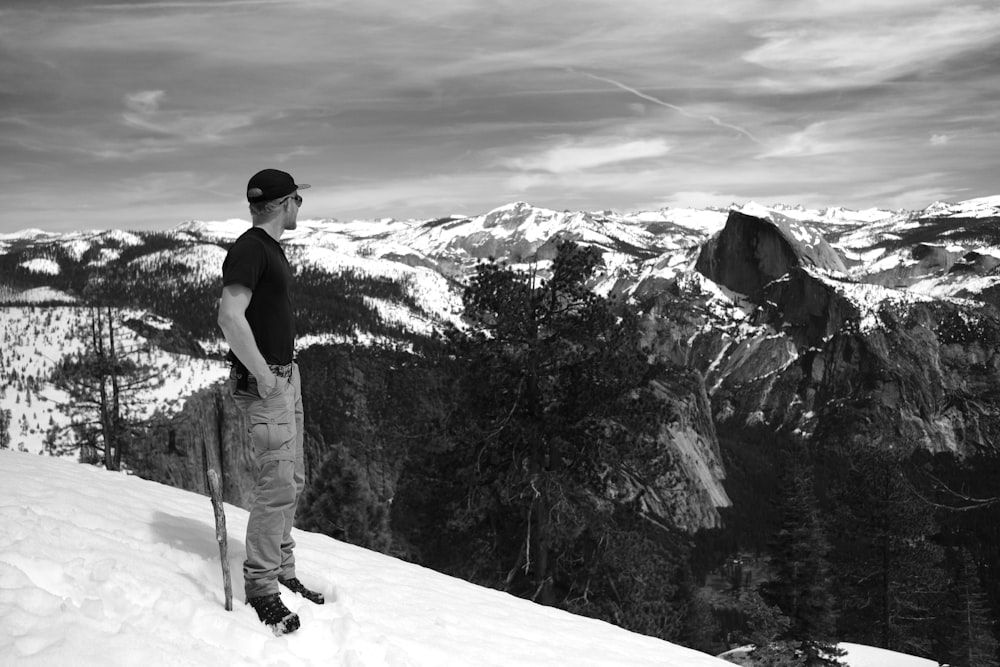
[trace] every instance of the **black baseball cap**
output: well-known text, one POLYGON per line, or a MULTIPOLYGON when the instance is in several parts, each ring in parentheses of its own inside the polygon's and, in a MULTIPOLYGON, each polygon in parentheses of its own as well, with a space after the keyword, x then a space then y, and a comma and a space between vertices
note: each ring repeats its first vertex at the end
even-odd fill
POLYGON ((290 174, 276 169, 265 169, 255 174, 249 181, 247 187, 247 198, 249 203, 257 203, 275 200, 291 194, 297 190, 309 188, 309 184, 296 184, 290 174))

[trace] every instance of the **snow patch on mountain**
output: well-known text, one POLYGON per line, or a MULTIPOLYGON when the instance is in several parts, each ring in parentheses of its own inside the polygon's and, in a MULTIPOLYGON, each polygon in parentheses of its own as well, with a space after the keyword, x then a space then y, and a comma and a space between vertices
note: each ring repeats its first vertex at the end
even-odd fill
POLYGON ((90 262, 90 265, 99 267, 104 266, 119 259, 121 255, 121 250, 117 248, 100 248, 97 258, 96 258, 90 262))
POLYGON ((1000 286, 1000 276, 957 276, 953 273, 940 277, 933 277, 918 281, 907 288, 909 292, 925 295, 932 298, 938 299, 966 294, 980 294, 990 289, 1000 286))
POLYGON ((76 238, 62 241, 58 244, 68 256, 76 261, 80 261, 84 255, 93 245, 92 241, 88 239, 76 238))
POLYGON ((728 215, 728 211, 721 209, 666 208, 661 210, 624 214, 623 219, 628 222, 648 226, 657 223, 668 223, 702 234, 712 235, 721 230, 725 225, 728 215))
POLYGON ((0 304, 8 305, 19 304, 66 303, 76 303, 78 298, 61 290, 50 287, 41 287, 22 290, 14 290, 0 284, 0 304))
MULTIPOLYGON (((309 245, 296 247, 294 254, 295 261, 305 267, 310 267, 333 274, 349 272, 361 277, 373 277, 390 279, 402 285, 425 314, 438 314, 445 319, 457 322, 461 304, 460 296, 444 276, 428 268, 358 256, 328 248, 309 245)), ((415 331, 423 330, 426 323, 423 315, 411 316, 409 322, 415 331)), ((401 317, 401 311, 395 309, 394 314, 401 317)))
POLYGON ((186 277, 194 279, 197 283, 206 284, 218 279, 221 275, 222 267, 227 251, 218 245, 202 243, 188 246, 178 249, 165 250, 143 255, 129 263, 130 266, 150 271, 169 265, 178 264, 187 271, 186 277))
POLYGON ((201 221, 193 220, 184 222, 177 225, 170 231, 179 238, 186 238, 228 241, 235 240, 238 236, 251 227, 251 223, 241 219, 233 218, 223 221, 201 221))
POLYGON ((109 240, 117 242, 122 245, 129 246, 138 246, 144 243, 143 239, 135 233, 118 229, 114 229, 101 234, 102 240, 109 240))
POLYGON ((1000 217, 1000 194, 961 201, 957 203, 935 202, 921 211, 922 216, 927 217, 977 218, 1000 217))
POLYGON ((9 241, 36 240, 57 237, 59 233, 50 232, 36 228, 28 228, 12 233, 0 233, 0 241, 9 241))
POLYGON ((861 210, 853 210, 840 207, 834 207, 823 209, 810 209, 800 206, 792 206, 777 204, 766 206, 752 200, 742 205, 733 205, 730 210, 736 210, 745 214, 766 219, 775 214, 787 219, 804 222, 825 223, 833 225, 847 225, 868 224, 899 219, 900 213, 882 209, 872 208, 861 210))
POLYGON ((61 270, 59 264, 54 260, 46 258, 34 258, 21 263, 19 267, 33 273, 51 275, 59 275, 61 270))
POLYGON ((984 308, 985 304, 970 299, 960 298, 949 295, 933 295, 927 292, 894 289, 877 285, 833 278, 827 274, 806 268, 806 272, 816 279, 821 281, 856 307, 860 315, 858 325, 860 331, 867 333, 877 330, 882 326, 881 311, 886 308, 899 308, 904 309, 914 304, 938 302, 946 300, 967 310, 978 311, 984 308))

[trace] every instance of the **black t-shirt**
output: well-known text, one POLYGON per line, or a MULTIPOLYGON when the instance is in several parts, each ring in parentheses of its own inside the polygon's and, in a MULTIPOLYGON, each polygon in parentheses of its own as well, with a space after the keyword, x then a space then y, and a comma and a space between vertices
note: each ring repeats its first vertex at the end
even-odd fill
MULTIPOLYGON (((295 329, 290 291, 292 283, 292 271, 280 244, 261 228, 251 228, 241 235, 229 250, 223 265, 223 285, 239 284, 248 287, 253 292, 246 314, 258 348, 269 364, 285 365, 293 361, 295 329)), ((230 351, 230 359, 235 356, 230 351)))

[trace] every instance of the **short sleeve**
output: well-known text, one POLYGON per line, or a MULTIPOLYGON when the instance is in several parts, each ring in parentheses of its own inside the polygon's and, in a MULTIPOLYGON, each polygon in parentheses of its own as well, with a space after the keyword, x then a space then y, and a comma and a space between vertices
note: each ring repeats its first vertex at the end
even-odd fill
POLYGON ((254 291, 265 270, 267 262, 265 250, 262 245, 251 238, 241 237, 230 249, 223 264, 223 285, 239 284, 245 286, 254 291))

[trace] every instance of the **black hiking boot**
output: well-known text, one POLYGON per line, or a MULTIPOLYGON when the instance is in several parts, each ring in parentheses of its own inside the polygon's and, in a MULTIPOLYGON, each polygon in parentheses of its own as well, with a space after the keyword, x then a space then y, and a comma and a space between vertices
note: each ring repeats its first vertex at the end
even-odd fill
POLYGON ((248 598, 246 603, 254 608, 260 620, 272 630, 276 636, 291 633, 300 628, 300 621, 298 615, 287 609, 281 600, 279 594, 248 598))
POLYGON ((278 582, 292 591, 301 595, 301 596, 314 603, 320 605, 324 604, 325 600, 324 595, 306 588, 297 578, 284 579, 279 577, 278 582))

